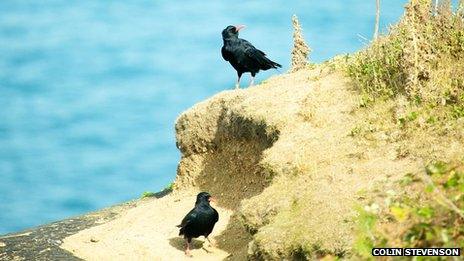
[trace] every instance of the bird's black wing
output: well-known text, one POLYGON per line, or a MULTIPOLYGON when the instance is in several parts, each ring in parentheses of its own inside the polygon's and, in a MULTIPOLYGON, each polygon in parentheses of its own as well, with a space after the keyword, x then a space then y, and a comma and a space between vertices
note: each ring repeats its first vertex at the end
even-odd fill
POLYGON ((245 55, 256 62, 262 67, 260 69, 268 70, 266 69, 281 67, 281 65, 272 61, 266 57, 266 54, 262 51, 256 48, 249 42, 243 39, 241 39, 242 43, 242 45, 244 48, 245 55))
POLYGON ((197 218, 198 214, 196 208, 194 208, 184 217, 180 225, 178 225, 176 226, 180 228, 179 235, 179 236, 184 235, 186 235, 186 227, 195 222, 194 220, 197 218))
POLYGON ((266 56, 266 54, 262 51, 253 46, 250 42, 244 39, 240 39, 241 41, 241 43, 245 50, 245 53, 250 54, 257 54, 261 56, 266 56))
POLYGON ((198 214, 197 215, 197 210, 194 208, 184 217, 180 225, 177 225, 177 227, 183 228, 185 227, 190 223, 196 218, 198 214))
POLYGON ((224 60, 229 61, 231 59, 232 53, 225 49, 227 48, 224 46, 221 49, 221 53, 224 60))

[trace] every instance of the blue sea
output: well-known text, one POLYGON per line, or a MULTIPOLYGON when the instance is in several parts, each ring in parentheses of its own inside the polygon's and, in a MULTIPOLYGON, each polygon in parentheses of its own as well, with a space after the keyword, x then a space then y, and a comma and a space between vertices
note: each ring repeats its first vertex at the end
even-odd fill
MULTIPOLYGON (((1 0, 0 5, 0 234, 13 232, 109 206, 139 197, 145 191, 158 191, 174 180, 180 155, 175 145, 174 123, 179 114, 193 105, 223 90, 232 89, 236 79, 236 73, 229 64, 223 61, 220 54, 222 29, 231 24, 246 24, 240 35, 266 52, 270 58, 284 65, 283 72, 289 67, 292 44, 291 14, 298 14, 305 36, 313 50, 311 61, 322 62, 337 54, 354 52, 367 44, 373 33, 375 9, 375 0, 303 1, 191 1, 143 0, 131 1, 1 0)), ((381 14, 381 27, 383 31, 401 17, 405 0, 382 1, 381 14)), ((275 70, 259 73, 257 82, 279 72, 275 70)), ((249 77, 243 77, 242 87, 248 85, 249 77)))

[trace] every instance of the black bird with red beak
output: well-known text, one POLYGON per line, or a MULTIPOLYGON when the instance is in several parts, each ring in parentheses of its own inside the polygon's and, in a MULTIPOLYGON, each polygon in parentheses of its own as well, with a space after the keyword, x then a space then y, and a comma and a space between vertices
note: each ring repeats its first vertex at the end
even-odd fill
POLYGON ((254 76, 261 70, 268 70, 268 69, 281 67, 281 65, 268 59, 265 53, 255 47, 249 42, 238 37, 238 32, 246 26, 243 25, 239 25, 235 26, 228 26, 222 31, 223 45, 222 50, 221 48, 222 57, 232 65, 237 72, 238 77, 236 85, 236 89, 240 87, 240 79, 243 73, 250 72, 252 77, 251 79, 250 86, 254 84, 254 76))
POLYGON ((218 221, 219 217, 218 213, 215 209, 210 206, 210 201, 214 201, 210 194, 207 192, 202 192, 197 195, 195 206, 183 219, 180 225, 176 226, 180 228, 179 236, 183 235, 186 240, 186 247, 185 254, 190 257, 190 245, 192 238, 196 238, 202 236, 206 238, 210 244, 212 244, 208 236, 212 231, 216 222, 218 221))

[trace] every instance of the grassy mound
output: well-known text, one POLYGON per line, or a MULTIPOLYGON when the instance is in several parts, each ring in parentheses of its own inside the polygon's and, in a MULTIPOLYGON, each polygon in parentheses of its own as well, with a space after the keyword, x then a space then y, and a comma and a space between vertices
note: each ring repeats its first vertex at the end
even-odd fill
POLYGON ((440 5, 437 14, 432 13, 431 1, 413 0, 406 6, 406 11, 400 23, 392 28, 390 33, 374 42, 364 50, 349 58, 346 69, 360 95, 360 108, 357 112, 365 119, 352 130, 352 135, 377 146, 382 144, 379 136, 385 137, 388 143, 396 144, 398 157, 417 158, 423 167, 419 171, 408 173, 386 192, 373 193, 358 210, 359 214, 357 234, 353 253, 365 258, 370 257, 371 246, 410 247, 419 247, 462 246, 464 235, 463 225, 464 219, 464 160, 463 156, 464 138, 463 130, 464 124, 464 7, 462 2, 453 10, 449 2, 445 1, 440 5))
POLYGON ((243 258, 272 260, 290 258, 315 258, 328 255, 335 256, 345 256, 350 254, 354 238, 353 229, 356 225, 356 213, 354 206, 360 203, 358 191, 370 191, 372 187, 379 186, 401 179, 403 171, 411 172, 417 169, 418 164, 409 158, 396 158, 396 146, 374 147, 351 134, 357 123, 364 122, 365 115, 356 112, 358 95, 352 88, 348 78, 336 70, 335 62, 301 70, 294 73, 275 77, 258 86, 244 90, 223 92, 202 103, 198 104, 180 116, 176 125, 178 146, 183 152, 174 189, 179 191, 191 187, 210 191, 217 196, 219 205, 231 209, 235 212, 227 228, 218 238, 218 246, 232 254, 231 259, 243 260, 243 258))

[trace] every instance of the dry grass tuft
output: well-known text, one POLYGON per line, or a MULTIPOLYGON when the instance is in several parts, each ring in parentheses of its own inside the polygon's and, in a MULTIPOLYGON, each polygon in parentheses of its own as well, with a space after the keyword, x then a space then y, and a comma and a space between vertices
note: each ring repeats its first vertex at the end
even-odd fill
POLYGON ((295 72, 306 67, 309 63, 308 59, 311 52, 310 48, 305 41, 302 34, 302 30, 300 24, 296 15, 292 15, 292 22, 294 30, 293 37, 294 42, 294 46, 292 52, 292 59, 291 72, 295 72))

